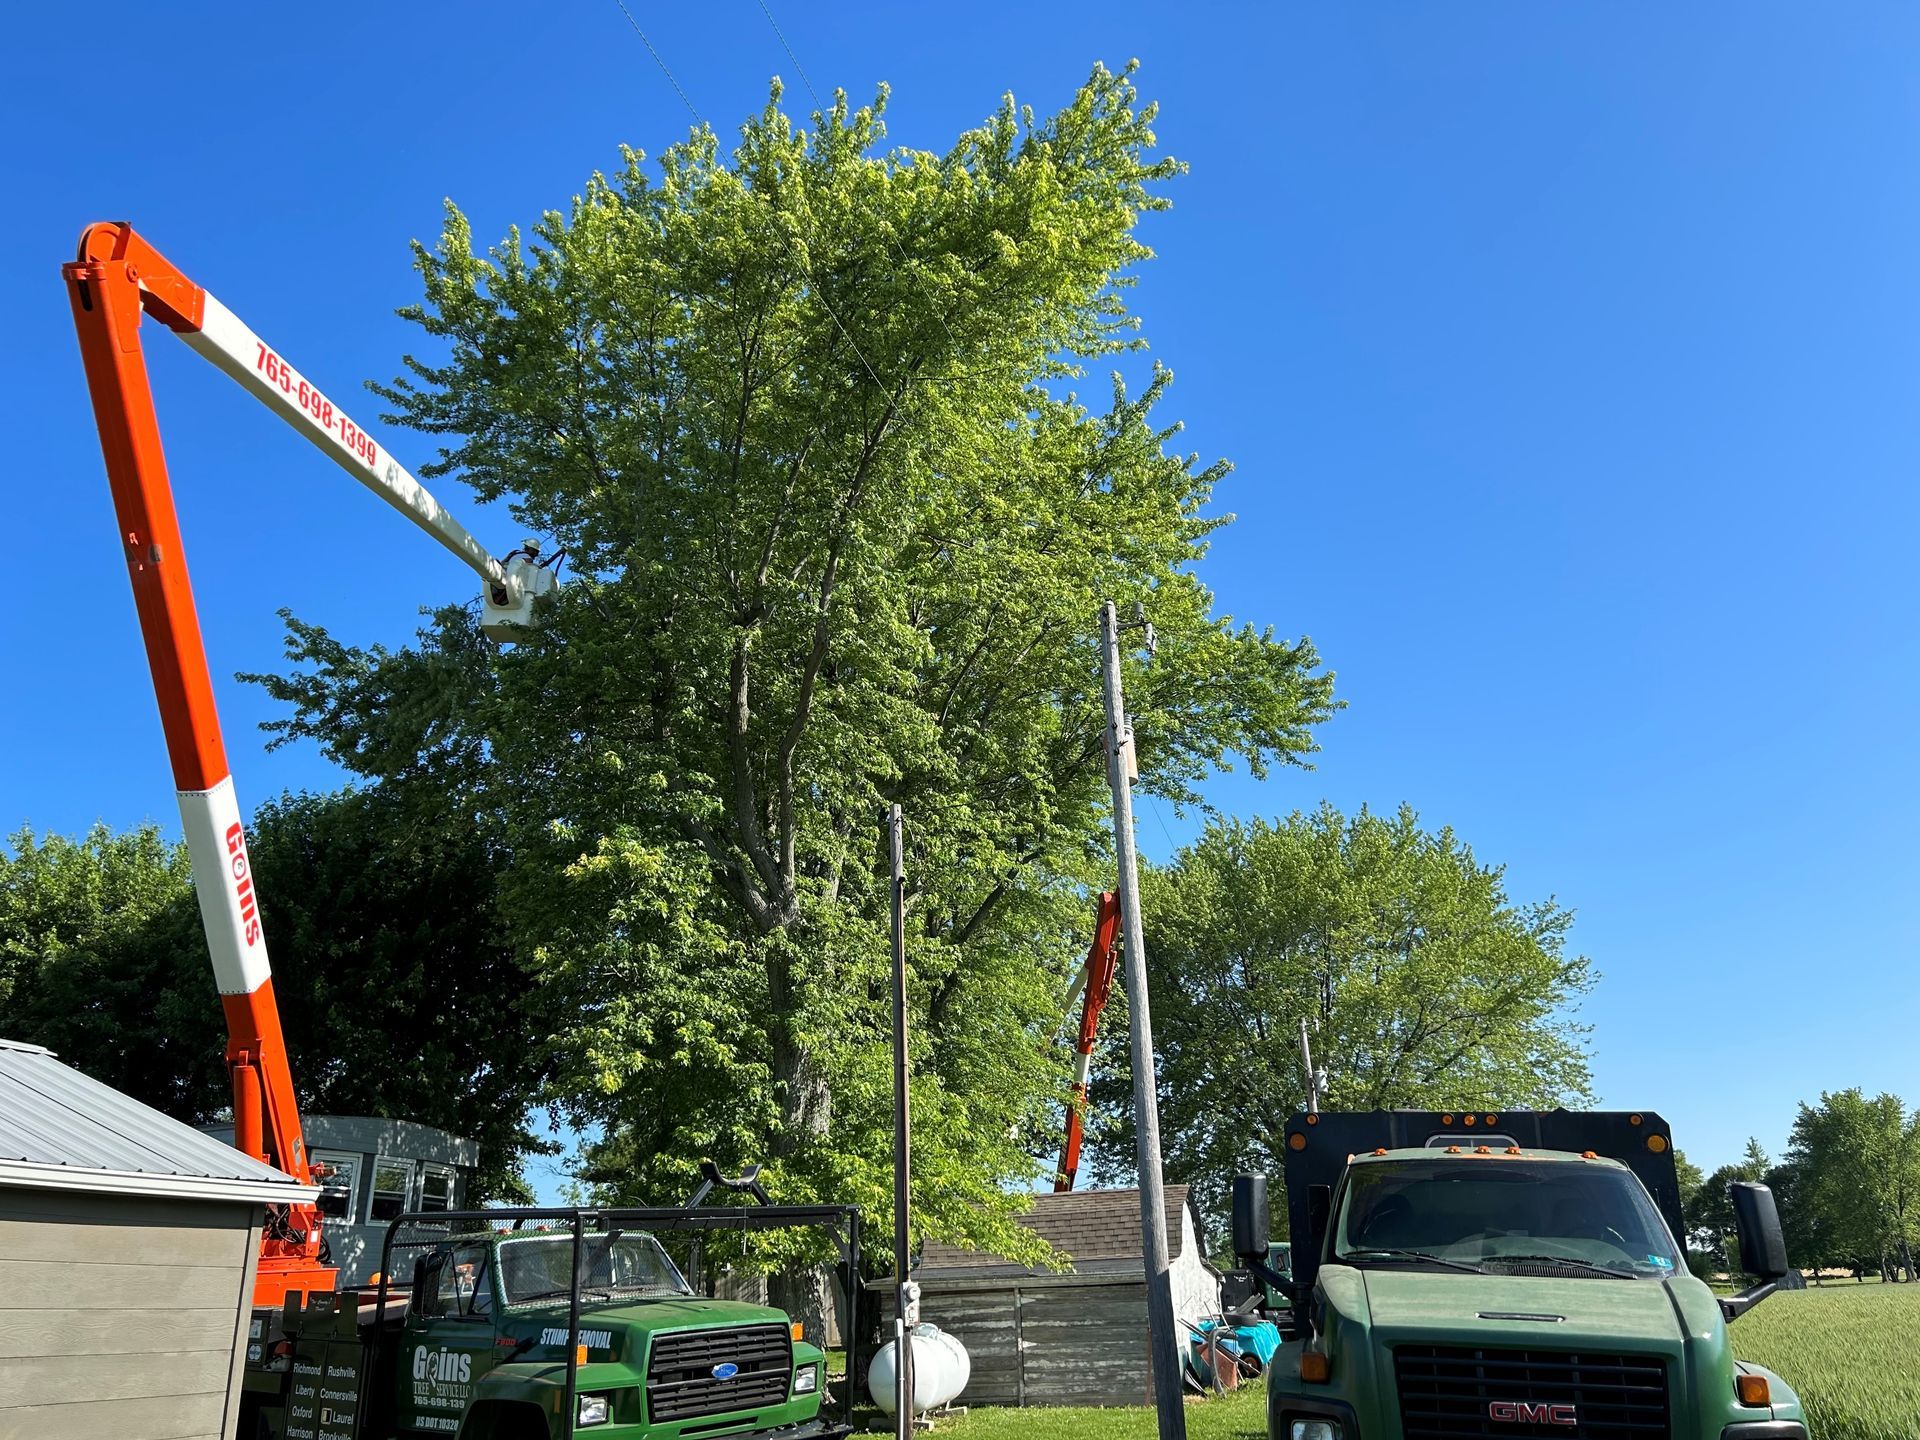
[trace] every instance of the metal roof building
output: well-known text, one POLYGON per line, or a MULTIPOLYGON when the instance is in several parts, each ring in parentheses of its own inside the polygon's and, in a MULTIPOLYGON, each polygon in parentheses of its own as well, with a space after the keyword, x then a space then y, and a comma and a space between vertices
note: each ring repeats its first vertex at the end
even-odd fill
POLYGON ((62 1064, 42 1047, 0 1040, 0 1436, 67 1437, 112 1435, 117 1440, 213 1440, 233 1430, 260 1237, 268 1205, 313 1199, 317 1191, 62 1064))

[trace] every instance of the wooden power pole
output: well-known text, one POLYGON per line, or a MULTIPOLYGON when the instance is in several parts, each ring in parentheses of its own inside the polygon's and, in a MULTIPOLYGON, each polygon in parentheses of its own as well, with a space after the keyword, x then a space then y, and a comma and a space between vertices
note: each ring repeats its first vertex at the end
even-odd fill
MULTIPOLYGON (((1134 739, 1125 712, 1120 673, 1119 624, 1114 604, 1109 600, 1101 611, 1102 658, 1108 773, 1112 793, 1127 1002, 1130 1025, 1137 1158, 1151 1362, 1160 1440, 1186 1440, 1180 1347, 1175 1333, 1157 1102, 1155 1059, 1138 891, 1137 861, 1130 789, 1134 739)), ((1136 613, 1136 622, 1145 630, 1148 649, 1152 648, 1152 628, 1136 613)))

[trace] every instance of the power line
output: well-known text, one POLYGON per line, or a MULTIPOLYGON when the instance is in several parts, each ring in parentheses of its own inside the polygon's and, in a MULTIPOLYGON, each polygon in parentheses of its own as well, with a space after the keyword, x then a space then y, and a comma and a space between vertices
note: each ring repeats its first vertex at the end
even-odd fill
POLYGON ((825 107, 792 46, 786 37, 765 0, 759 0, 760 6, 774 32, 794 65, 814 102, 816 109, 825 112, 825 107))
MULTIPOLYGON (((786 52, 814 102, 816 112, 824 116, 826 108, 805 69, 777 21, 767 0, 758 0, 759 6, 786 52)), ((960 344, 946 322, 940 306, 935 305, 930 308, 937 322, 955 351, 955 360, 959 359, 960 344)), ((903 266, 910 266, 911 262, 883 219, 880 231, 903 266)), ((925 288, 921 287, 922 298, 927 299, 925 288)), ((897 279, 901 272, 894 271, 897 279)))
POLYGON ((1169 860, 1178 855, 1179 847, 1161 813, 1160 807, 1152 796, 1143 792, 1143 798, 1146 802, 1146 807, 1155 820, 1169 844, 1169 860))
MULTIPOLYGON (((803 254, 796 249, 791 251, 805 274, 810 287, 876 387, 884 391, 886 387, 880 380, 874 368, 820 286, 803 254)), ((685 106, 703 128, 711 129, 698 109, 694 105, 657 48, 653 44, 631 12, 624 0, 615 0, 621 11, 685 106)), ((774 25, 775 31, 779 34, 778 25, 774 25)), ((793 62, 799 68, 797 57, 793 62)), ((771 23, 771 12, 767 12, 771 23)), ((791 46, 787 52, 792 55, 791 46)), ((811 81, 807 87, 812 90, 811 81)))
POLYGON ((659 52, 648 37, 628 8, 624 0, 615 0, 621 11, 679 97, 701 126, 706 127, 707 123, 688 96, 659 52))

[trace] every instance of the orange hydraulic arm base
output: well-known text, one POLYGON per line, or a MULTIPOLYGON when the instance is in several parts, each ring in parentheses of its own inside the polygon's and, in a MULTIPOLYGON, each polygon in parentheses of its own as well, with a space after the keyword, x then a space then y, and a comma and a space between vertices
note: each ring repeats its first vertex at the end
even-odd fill
MULTIPOLYGON (((99 224, 84 232, 77 261, 63 267, 192 861, 194 880, 228 1027, 237 1147, 309 1184, 311 1179, 242 827, 226 759, 139 335, 142 314, 151 315, 218 363, 232 341, 206 332, 208 320, 228 314, 125 224, 99 224)), ((274 1207, 262 1245, 254 1304, 278 1307, 287 1294, 332 1289, 338 1272, 324 1262, 320 1215, 311 1203, 274 1207)))

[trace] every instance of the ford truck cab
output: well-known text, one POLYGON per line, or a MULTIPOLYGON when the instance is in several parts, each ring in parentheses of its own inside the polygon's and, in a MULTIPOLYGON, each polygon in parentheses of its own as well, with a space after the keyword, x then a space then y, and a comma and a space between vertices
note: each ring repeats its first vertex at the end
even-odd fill
POLYGON ((397 1440, 436 1436, 464 1440, 842 1440, 849 1430, 844 1411, 822 1414, 828 1387, 826 1356, 780 1309, 696 1294, 653 1231, 826 1225, 857 1247, 858 1212, 851 1207, 762 1205, 622 1211, 499 1210, 402 1216, 389 1231, 380 1283, 365 1289, 292 1298, 250 1351, 247 1418, 239 1440, 397 1440))
POLYGON ((826 1356, 798 1335, 784 1313, 764 1306, 696 1297, 652 1234, 632 1231, 583 1237, 578 1325, 570 1324, 572 1235, 536 1231, 448 1241, 423 1257, 399 1333, 391 1382, 396 1432, 403 1434, 493 1434, 510 1421, 544 1436, 532 1423, 560 1411, 570 1338, 577 1335, 574 1433, 613 1440, 678 1440, 682 1436, 791 1432, 817 1419, 826 1356))
POLYGON ((1235 1247, 1248 1274, 1272 1301, 1286 1296, 1288 1339, 1268 1372, 1269 1440, 1466 1440, 1564 1436, 1614 1440, 1808 1440, 1801 1402, 1779 1376, 1733 1358, 1727 1322, 1768 1294, 1787 1269, 1771 1196, 1762 1185, 1735 1187, 1744 1263, 1763 1283, 1741 1295, 1719 1298, 1685 1266, 1670 1134, 1657 1114, 1555 1112, 1475 1115, 1417 1112, 1299 1115, 1287 1124, 1286 1175, 1294 1273, 1284 1279, 1265 1265, 1265 1182, 1244 1176, 1235 1183, 1235 1247))

